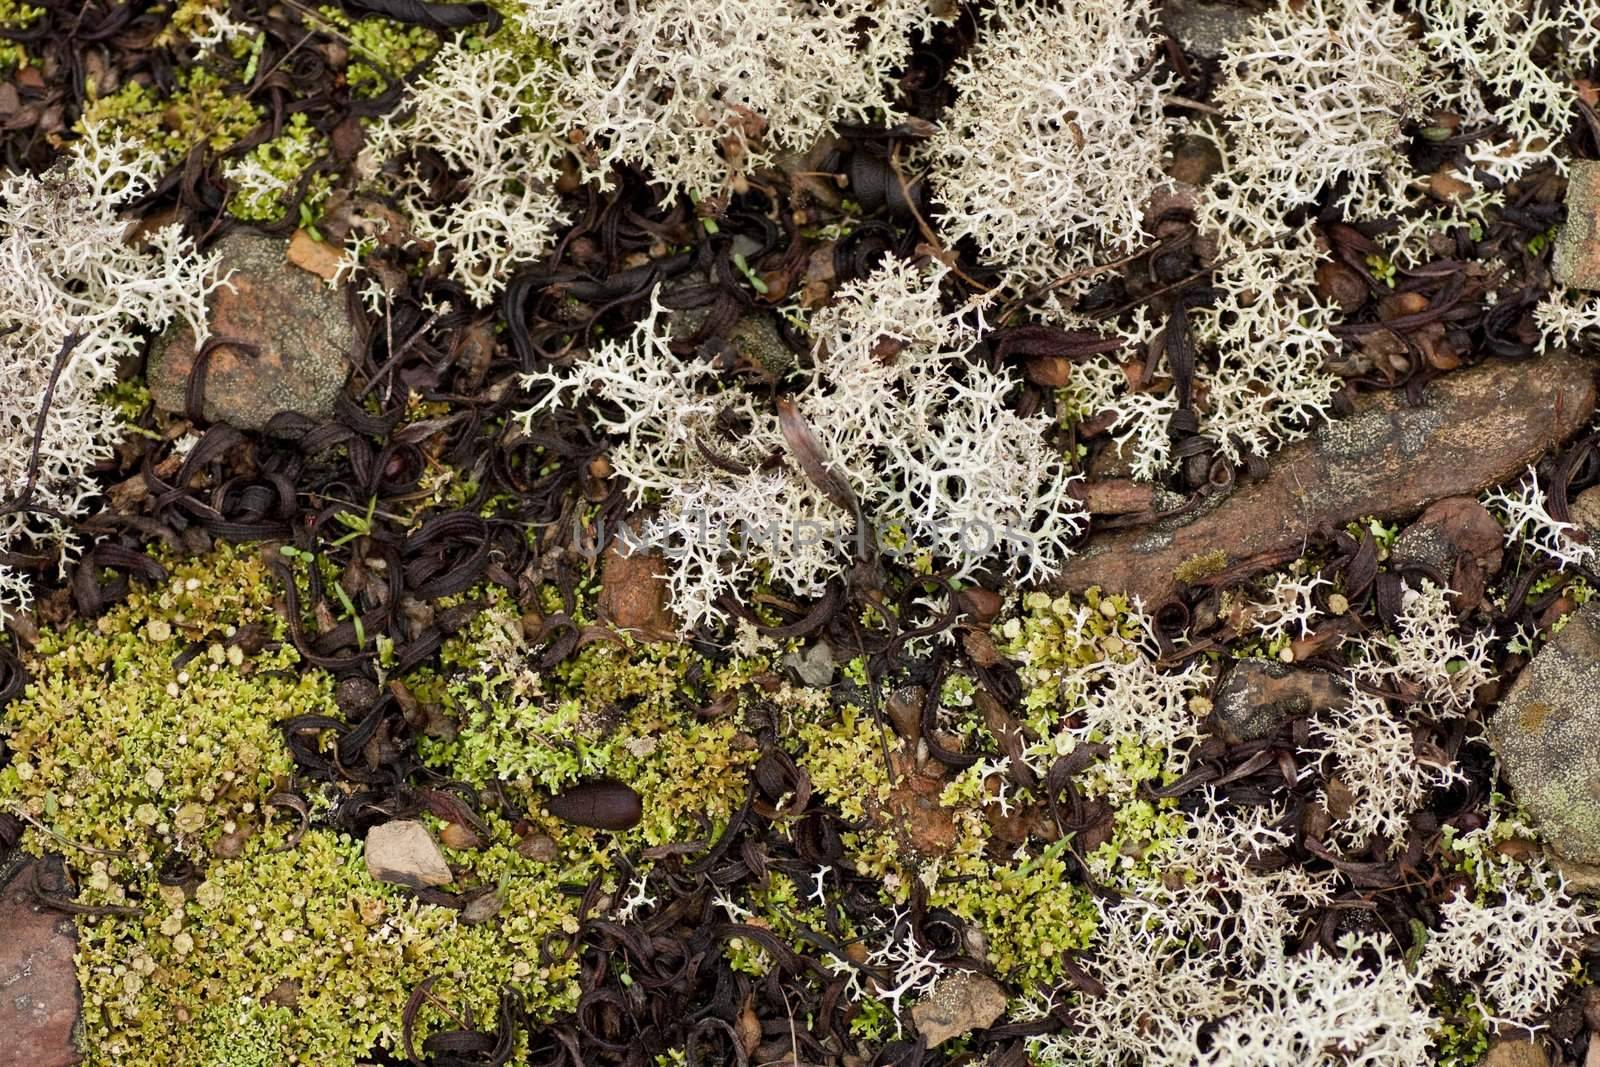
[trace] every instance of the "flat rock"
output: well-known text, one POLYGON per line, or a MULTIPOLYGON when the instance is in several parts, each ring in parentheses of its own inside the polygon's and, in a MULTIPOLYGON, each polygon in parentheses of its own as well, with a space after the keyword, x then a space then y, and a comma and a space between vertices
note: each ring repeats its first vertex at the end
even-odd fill
POLYGON ((929 995, 911 1008, 912 1022, 917 1031, 925 1040, 929 1049, 975 1030, 987 1028, 1000 1018, 1008 1005, 1004 988, 990 978, 974 972, 962 971, 948 974, 937 981, 929 995))
POLYGON ((783 666, 793 669, 802 682, 811 687, 818 688, 831 685, 835 675, 835 661, 833 651, 825 641, 820 640, 807 648, 786 653, 780 661, 783 666))
MULTIPOLYGON (((240 429, 260 430, 276 415, 289 411, 317 420, 328 419, 349 372, 354 336, 342 290, 329 288, 322 279, 288 262, 288 242, 250 234, 234 234, 220 240, 221 274, 229 280, 207 299, 210 335, 256 347, 254 352, 234 344, 220 345, 208 355, 201 414, 210 422, 226 422, 240 429)), ((194 331, 181 324, 154 345, 146 375, 153 399, 165 411, 183 414, 188 380, 196 355, 194 331)))
POLYGON ((1362 517, 1405 518, 1442 498, 1475 494, 1512 476, 1585 425, 1596 403, 1592 365, 1576 356, 1560 352, 1535 361, 1515 362, 1493 360, 1440 378, 1425 388, 1420 406, 1406 407, 1399 390, 1366 396, 1354 414, 1325 424, 1307 439, 1285 447, 1270 460, 1269 475, 1191 513, 1153 526, 1095 536, 1048 587, 1054 592, 1080 592, 1091 586, 1138 596, 1151 606, 1176 593, 1181 573, 1191 581, 1247 561, 1283 557, 1320 528, 1337 528, 1362 517))
POLYGON ((1251 8, 1229 3, 1211 3, 1200 0, 1171 0, 1161 8, 1160 24, 1183 48, 1186 54, 1192 58, 1216 59, 1222 55, 1226 45, 1247 33, 1257 12, 1251 8))
POLYGON ((626 545, 618 538, 611 541, 602 556, 601 587, 597 600, 598 617, 621 631, 650 640, 669 640, 677 634, 680 624, 670 611, 667 562, 660 553, 626 545))
POLYGON ((1468 611, 1480 603, 1488 581, 1498 574, 1503 562, 1504 531, 1491 514, 1474 497, 1449 497, 1429 505, 1416 520, 1399 535, 1390 554, 1394 565, 1421 565, 1435 572, 1457 595, 1456 607, 1468 611))
POLYGON ((1481 1062, 1481 1067, 1548 1067, 1550 1061, 1542 1046, 1534 1041, 1526 1039, 1495 1039, 1490 1045, 1484 1058, 1481 1062))
POLYGON ((1600 604, 1591 603, 1570 616, 1563 629, 1535 655, 1519 675, 1489 722, 1489 737, 1518 803, 1527 811, 1549 847, 1560 859, 1582 865, 1600 865, 1600 604))
POLYGON ((1271 736, 1285 721, 1342 706, 1348 698, 1348 692, 1341 682, 1324 671, 1266 659, 1253 658, 1237 661, 1218 687, 1209 724, 1212 732, 1231 743, 1248 742, 1271 736))
POLYGON ((1558 232, 1553 255, 1553 272, 1557 280, 1566 286, 1586 290, 1600 290, 1600 162, 1574 160, 1569 166, 1567 198, 1567 219, 1558 232))
POLYGON ((1390 557, 1398 562, 1422 564, 1440 571, 1447 579, 1459 560, 1464 557, 1490 578, 1499 572, 1503 559, 1504 531, 1491 514, 1474 497, 1450 497, 1431 504, 1397 538, 1390 557))
POLYGON ((76 936, 72 918, 37 906, 30 888, 36 864, 60 862, 56 861, 29 861, 18 870, 0 892, 0 1035, 0 1067, 64 1067, 81 1062, 72 1035, 81 1010, 74 958, 76 936))
POLYGON ((417 889, 448 884, 454 878, 438 845, 422 823, 412 820, 393 820, 371 828, 367 834, 364 852, 369 872, 375 880, 417 889))
POLYGON ((1588 544, 1600 545, 1600 484, 1585 489, 1569 501, 1570 520, 1586 535, 1588 544))

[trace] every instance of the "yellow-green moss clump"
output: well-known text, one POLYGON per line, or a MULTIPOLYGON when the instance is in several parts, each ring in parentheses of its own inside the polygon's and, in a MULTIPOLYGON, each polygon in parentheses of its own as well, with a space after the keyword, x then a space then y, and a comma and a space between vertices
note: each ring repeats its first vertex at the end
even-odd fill
POLYGON ((610 777, 630 785, 644 798, 642 823, 620 839, 624 847, 698 839, 716 833, 743 800, 748 768, 758 756, 753 738, 743 732, 736 714, 747 680, 768 668, 765 657, 743 658, 721 668, 686 646, 666 642, 642 643, 606 635, 546 673, 532 669, 534 654, 524 647, 519 616, 497 591, 489 607, 442 650, 442 672, 412 681, 414 696, 434 704, 455 726, 443 736, 420 741, 423 758, 453 776, 482 785, 498 783, 528 808, 537 809, 544 796, 583 779, 610 777), (726 702, 726 714, 707 719, 696 712, 720 700, 726 702))
MULTIPOLYGON (((83 991, 86 1063, 93 1065, 170 1062, 209 1067, 298 1064, 332 1067, 357 1063, 376 1047, 395 1050, 405 1001, 417 984, 433 976, 439 1004, 490 1019, 503 985, 519 991, 535 1016, 546 1017, 574 1005, 576 960, 546 961, 540 949, 577 930, 574 901, 559 886, 586 882, 602 869, 593 834, 535 816, 534 826, 556 844, 554 860, 523 857, 510 825, 490 813, 484 848, 445 851, 456 872, 455 891, 491 890, 502 903, 495 917, 471 926, 453 909, 430 905, 368 876, 359 841, 315 827, 294 842, 295 819, 265 805, 271 791, 297 786, 275 720, 297 714, 336 714, 330 677, 303 664, 287 644, 263 563, 249 550, 221 549, 209 559, 174 566, 168 583, 134 590, 127 602, 96 621, 43 636, 27 660, 34 681, 5 714, 12 763, 0 773, 0 807, 27 815, 30 851, 63 850, 78 873, 79 903, 138 912, 80 918, 79 975, 83 991), (199 869, 184 885, 164 885, 161 875, 182 859, 199 869)), ((419 1036, 451 1023, 432 1007, 419 1017, 419 1036)), ((326 808, 328 797, 312 793, 313 809, 326 808)))
POLYGON ((175 90, 170 96, 164 96, 155 89, 132 80, 112 95, 93 100, 85 107, 82 126, 114 130, 139 141, 170 166, 180 163, 193 148, 203 145, 213 152, 226 151, 255 129, 265 114, 241 95, 230 91, 224 78, 200 65, 177 70, 175 90))
MULTIPOLYGON (((96 128, 140 141, 168 167, 179 166, 192 150, 202 146, 213 154, 228 153, 267 117, 239 88, 258 76, 260 34, 240 33, 202 50, 177 70, 175 90, 168 95, 147 84, 129 82, 112 95, 89 102, 79 129, 96 128)), ((315 129, 305 112, 293 112, 278 135, 225 162, 224 173, 233 188, 227 210, 237 218, 258 223, 283 220, 286 201, 309 167, 328 153, 328 138, 315 129)), ((343 75, 353 95, 364 97, 377 96, 408 70, 427 60, 439 47, 438 35, 426 29, 378 17, 352 19, 333 6, 300 10, 311 28, 342 44, 349 54, 343 75)), ((175 12, 162 41, 179 48, 193 36, 210 29, 205 13, 218 7, 207 0, 186 0, 175 12)), ((299 207, 301 225, 312 225, 320 216, 333 187, 335 174, 320 171, 311 177, 299 207)), ((0 0, 0 23, 8 25, 7 12, 29 10, 11 0, 0 0)))
POLYGON ((346 82, 354 95, 364 97, 378 96, 401 77, 433 55, 439 47, 439 36, 423 26, 413 26, 380 17, 352 18, 335 6, 322 6, 317 9, 320 22, 349 48, 350 55, 345 71, 346 82))
MULTIPOLYGON (((207 1067, 294 1064, 347 1067, 376 1049, 396 1050, 406 997, 428 978, 435 994, 418 1019, 419 1038, 467 1013, 490 1019, 503 989, 515 989, 535 1017, 546 1018, 574 1006, 576 959, 544 951, 577 931, 576 899, 561 889, 598 878, 614 903, 644 890, 616 883, 614 851, 636 857, 648 845, 714 840, 743 799, 757 751, 755 721, 773 722, 820 799, 853 823, 843 835, 851 866, 882 881, 882 904, 903 907, 920 881, 931 907, 948 909, 980 931, 990 963, 1029 993, 1067 980, 1066 958, 1094 942, 1096 902, 1068 877, 1066 841, 1035 819, 1025 845, 996 821, 1023 800, 991 760, 953 775, 881 729, 860 706, 781 684, 769 673, 773 645, 719 664, 683 644, 636 644, 580 621, 585 644, 556 668, 538 670, 519 609, 498 589, 469 594, 485 605, 443 648, 438 665, 400 679, 415 721, 427 722, 421 755, 442 775, 493 792, 524 818, 485 812, 482 840, 473 843, 422 816, 447 847, 455 894, 491 894, 498 906, 481 922, 369 877, 360 844, 325 823, 340 790, 297 781, 275 722, 296 714, 335 715, 332 680, 294 653, 257 550, 222 548, 203 561, 175 564, 166 583, 139 589, 103 618, 43 636, 28 658, 34 681, 6 713, 12 763, 0 773, 0 807, 27 815, 29 849, 65 851, 78 874, 79 902, 120 912, 79 919, 88 1063, 179 1062, 207 1067), (562 824, 542 810, 549 792, 601 775, 632 785, 644 802, 640 825, 618 834, 562 824), (314 826, 297 839, 298 819, 267 803, 274 791, 306 797, 314 826), (161 882, 182 860, 196 869, 180 886, 161 882), (893 745, 894 778, 883 763, 883 740, 893 745)), ((1022 661, 1031 758, 1048 764, 1075 726, 1091 666, 1134 661, 1138 622, 1118 599, 1031 598, 1022 615, 997 627, 996 641, 1022 661)), ((1130 784, 1163 779, 1169 763, 1141 738, 1119 736, 1079 783, 1117 803, 1111 838, 1089 857, 1116 882, 1159 876, 1159 840, 1183 830, 1168 802, 1129 802, 1130 784)), ((804 927, 822 923, 812 887, 777 874, 728 907, 809 953, 804 927)), ((768 964, 758 947, 734 941, 724 950, 739 970, 760 971, 768 964)), ((947 686, 950 719, 971 719, 972 683, 947 686)), ((855 1019, 859 1033, 879 1033, 893 1022, 870 1000, 855 1019)), ((967 741, 990 747, 987 726, 976 725, 967 741)), ((871 950, 885 930, 858 931, 871 950)))
MULTIPOLYGON (((243 221, 280 222, 287 209, 287 201, 297 187, 305 170, 314 164, 328 150, 328 139, 312 127, 303 112, 296 112, 288 121, 279 135, 252 148, 239 162, 228 167, 225 172, 236 188, 228 204, 229 212, 243 221)), ((332 174, 320 172, 310 178, 299 204, 301 220, 308 223, 318 216, 333 187, 332 174)))
MULTIPOLYGON (((43 8, 16 0, 0 0, 0 29, 24 30, 33 26, 45 13, 43 8)), ((10 71, 27 64, 28 56, 23 46, 16 42, 0 39, 0 71, 10 71)))
POLYGON ((259 561, 225 550, 206 565, 178 565, 165 586, 136 589, 124 605, 95 620, 43 635, 28 659, 33 682, 5 714, 5 731, 13 759, 0 774, 0 794, 71 842, 117 854, 110 871, 115 881, 136 876, 173 851, 194 855, 210 848, 226 824, 258 821, 260 798, 292 768, 274 718, 332 711, 331 681, 319 672, 299 672, 293 648, 264 641, 277 635, 282 622, 270 611, 271 599, 259 561))
MULTIPOLYGON (((939 792, 937 810, 915 799, 916 794, 931 792, 929 785, 913 785, 910 756, 897 745, 894 755, 898 778, 891 787, 876 727, 871 717, 853 704, 841 708, 830 722, 804 724, 797 729, 798 763, 806 770, 815 793, 859 827, 841 835, 853 867, 882 881, 885 905, 905 905, 916 881, 925 887, 929 906, 947 909, 982 932, 991 963, 1027 986, 1043 987, 1064 981, 1066 953, 1086 947, 1094 933, 1094 911, 1088 891, 1069 882, 1060 842, 1045 847, 1037 856, 1015 855, 1016 849, 994 841, 985 803, 991 797, 982 765, 963 771, 939 792)), ((781 930, 780 916, 768 915, 764 921, 781 930)))
MULTIPOLYGON (((918 767, 912 749, 889 734, 897 774, 892 783, 884 766, 879 729, 868 714, 853 705, 795 715, 796 761, 807 771, 816 794, 856 825, 841 835, 853 867, 882 880, 884 904, 904 905, 915 881, 926 889, 928 906, 947 909, 981 931, 990 963, 1029 993, 1055 988, 1068 978, 1066 959, 1094 943, 1098 910, 1090 891, 1070 878, 1066 850, 1073 844, 1037 818, 1026 827, 1029 840, 1019 848, 1016 823, 997 833, 1004 820, 1037 801, 1006 780, 998 755, 952 775, 927 762, 918 767)), ((1024 693, 1019 710, 1031 740, 1022 753, 1040 779, 1053 761, 1084 742, 1106 743, 1108 750, 1074 779, 1081 790, 1112 805, 1110 839, 1079 849, 1100 878, 1128 887, 1162 875, 1162 845, 1187 831, 1173 799, 1145 800, 1140 785, 1170 783, 1181 760, 1161 742, 1140 732, 1145 721, 1137 704, 1100 719, 1134 724, 1108 737, 1084 718, 1086 707, 1103 700, 1171 700, 1183 686, 1151 688, 1141 672, 1143 629, 1127 600, 1090 590, 1080 597, 1028 593, 1019 613, 998 623, 992 633, 998 649, 1018 662, 1024 693)), ((942 690, 938 727, 963 747, 999 754, 1000 746, 972 704, 972 681, 957 678, 942 690)))

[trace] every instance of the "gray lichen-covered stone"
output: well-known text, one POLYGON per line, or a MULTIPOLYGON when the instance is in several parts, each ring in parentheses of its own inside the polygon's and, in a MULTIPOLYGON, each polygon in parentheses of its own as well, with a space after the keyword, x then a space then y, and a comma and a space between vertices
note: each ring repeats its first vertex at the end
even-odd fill
POLYGON ((1569 503, 1570 519, 1588 539, 1587 543, 1600 546, 1600 485, 1589 487, 1578 494, 1569 503))
POLYGON ((1556 279, 1566 286, 1587 290, 1600 290, 1600 162, 1573 160, 1569 166, 1566 222, 1560 227, 1555 244, 1552 268, 1556 279))
MULTIPOLYGON (((221 274, 229 280, 207 299, 208 325, 212 337, 237 343, 218 345, 207 358, 201 414, 210 422, 225 422, 241 429, 260 430, 279 413, 292 412, 318 421, 329 417, 349 373, 354 334, 342 291, 286 261, 287 242, 251 234, 234 234, 218 242, 221 274)), ((194 332, 181 324, 154 344, 146 377, 154 400, 165 412, 184 413, 189 379, 197 354, 194 332)))
POLYGON ((1480 603, 1488 580, 1498 573, 1503 561, 1503 529, 1490 513, 1473 497, 1450 497, 1432 504, 1400 534, 1391 552, 1391 566, 1420 565, 1431 570, 1456 593, 1458 610, 1469 610, 1480 603))
POLYGON ((1218 688, 1210 721, 1210 730, 1230 743, 1253 741, 1270 736, 1287 720, 1341 706, 1349 698, 1346 689, 1336 678, 1320 670, 1266 659, 1244 659, 1235 664, 1218 688))
POLYGON ((1503 554, 1503 530, 1483 506, 1473 497, 1453 497, 1433 503, 1399 535, 1391 555, 1395 560, 1429 565, 1448 577, 1458 558, 1465 552, 1491 576, 1499 571, 1503 554))
POLYGON ((807 649, 788 652, 782 659, 782 665, 793 669, 803 683, 813 687, 825 687, 832 684, 836 671, 833 651, 825 641, 819 640, 807 649))
POLYGON ((1569 617, 1564 627, 1524 668, 1489 723, 1490 738, 1518 803, 1527 811, 1553 851, 1565 860, 1588 865, 1600 864, 1600 603, 1591 603, 1569 617))
POLYGON ((1200 0, 1172 0, 1161 8, 1160 24, 1179 43, 1190 57, 1213 59, 1220 57, 1228 44, 1243 37, 1250 29, 1257 12, 1248 7, 1230 3, 1211 3, 1200 0))
POLYGON ((1007 1005, 1007 994, 994 980, 973 972, 958 971, 941 978, 926 998, 911 1008, 912 1023, 931 1050, 944 1042, 990 1026, 1003 1014, 1007 1005))

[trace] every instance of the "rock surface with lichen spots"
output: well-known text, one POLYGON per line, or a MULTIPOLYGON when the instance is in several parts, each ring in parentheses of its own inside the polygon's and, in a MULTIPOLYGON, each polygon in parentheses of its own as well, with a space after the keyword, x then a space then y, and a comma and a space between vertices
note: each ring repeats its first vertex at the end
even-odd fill
POLYGON ((74 958, 76 939, 72 918, 43 908, 32 898, 31 886, 35 866, 52 862, 43 860, 21 864, 0 893, 0 1020, 0 1067, 64 1067, 81 1062, 72 1037, 79 1012, 79 995, 74 958))
POLYGON ((1242 660, 1233 666, 1218 688, 1210 723, 1211 731, 1231 743, 1254 741, 1271 736, 1285 721, 1342 706, 1349 697, 1345 686, 1334 676, 1319 670, 1277 661, 1251 658, 1242 660))
POLYGON ((607 547, 602 558, 602 580, 597 603, 599 619, 621 631, 646 640, 672 639, 678 630, 678 621, 670 611, 667 563, 661 554, 643 549, 627 550, 619 540, 613 540, 607 547))
POLYGON ((1487 509, 1474 497, 1449 497, 1433 503, 1399 535, 1391 552, 1391 567, 1409 566, 1425 568, 1435 579, 1455 591, 1457 610, 1470 610, 1481 603, 1488 583, 1499 573, 1503 560, 1504 531, 1487 509))
POLYGON ((1006 992, 994 980, 978 973, 962 971, 949 974, 939 980, 926 998, 911 1008, 912 1022, 931 1050, 944 1042, 992 1025, 1004 1012, 1007 1005, 1006 992))
POLYGON ((1489 735, 1518 804, 1527 811, 1553 851, 1563 859, 1583 864, 1600 864, 1600 603, 1592 603, 1569 617, 1565 626, 1523 669, 1490 722, 1489 735))
MULTIPOLYGON (((205 360, 202 414, 209 422, 225 422, 241 429, 260 430, 280 413, 291 412, 319 421, 331 416, 338 395, 348 376, 354 335, 342 292, 286 261, 287 242, 249 234, 236 234, 219 241, 220 274, 229 280, 207 299, 208 325, 212 338, 233 343, 217 345, 205 360)), ((188 382, 197 354, 193 330, 182 324, 154 345, 147 380, 155 403, 166 412, 184 413, 188 382)))
POLYGON ((1591 291, 1600 290, 1600 161, 1574 160, 1569 166, 1566 221, 1560 228, 1555 242, 1552 269, 1557 280, 1565 286, 1591 291))
POLYGON ((1294 558, 1312 534, 1366 517, 1409 517, 1440 498, 1477 493, 1510 477, 1584 426, 1596 404, 1593 365, 1574 355, 1559 352, 1536 361, 1506 362, 1494 360, 1442 377, 1425 388, 1420 406, 1408 407, 1401 389, 1367 397, 1356 413, 1323 426, 1309 439, 1287 446, 1272 459, 1269 475, 1204 505, 1191 514, 1149 527, 1096 537, 1051 584, 1052 592, 1080 592, 1092 586, 1141 597, 1147 605, 1159 604, 1176 592, 1187 561, 1215 554, 1211 575, 1244 563, 1270 564, 1294 558))

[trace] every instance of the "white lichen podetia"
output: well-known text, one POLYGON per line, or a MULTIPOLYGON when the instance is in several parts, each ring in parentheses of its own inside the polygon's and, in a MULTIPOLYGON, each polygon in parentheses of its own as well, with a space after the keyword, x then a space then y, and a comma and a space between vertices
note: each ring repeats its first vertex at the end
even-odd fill
POLYGON ((566 371, 536 372, 523 383, 540 395, 525 417, 592 396, 597 425, 617 438, 610 463, 635 504, 656 506, 639 535, 668 556, 672 608, 689 628, 724 617, 717 600, 758 575, 796 596, 817 596, 850 564, 860 527, 872 531, 881 545, 912 555, 926 551, 960 577, 996 558, 1017 575, 1034 581, 1054 573, 1084 521, 1081 506, 1066 492, 1072 477, 1062 455, 1044 439, 1053 424, 1048 415, 1018 416, 1006 401, 1018 384, 1009 373, 967 358, 983 329, 977 307, 944 310, 939 289, 946 272, 889 259, 872 276, 841 288, 834 303, 811 320, 814 372, 788 402, 827 470, 847 487, 861 508, 861 523, 809 475, 776 410, 741 389, 721 387, 722 374, 710 364, 671 353, 659 303, 633 335, 600 345, 566 371))
POLYGON ((1223 153, 1223 168, 1202 201, 1201 220, 1219 235, 1222 255, 1242 254, 1253 245, 1273 242, 1285 231, 1285 217, 1341 182, 1347 183, 1346 203, 1357 205, 1411 179, 1402 151, 1402 123, 1421 114, 1425 58, 1408 21, 1392 8, 1362 0, 1311 0, 1305 4, 1275 6, 1251 21, 1249 31, 1226 47, 1220 64, 1227 74, 1213 96, 1223 115, 1218 147, 1223 153))
POLYGON ((1536 470, 1531 465, 1524 475, 1514 483, 1487 492, 1481 499, 1485 506, 1503 516, 1508 532, 1508 544, 1524 546, 1527 550, 1545 557, 1559 567, 1593 567, 1598 554, 1596 547, 1571 535, 1581 532, 1576 524, 1560 521, 1549 513, 1547 493, 1540 483, 1536 470))
POLYGON ((1437 60, 1469 76, 1435 80, 1429 87, 1429 103, 1459 114, 1464 125, 1490 129, 1491 135, 1468 151, 1473 164, 1490 169, 1502 180, 1510 180, 1531 164, 1548 160, 1563 166, 1563 159, 1552 151, 1567 129, 1578 89, 1573 80, 1600 54, 1600 4, 1592 0, 1568 0, 1560 4, 1487 3, 1470 0, 1416 0, 1413 6, 1422 23, 1424 48, 1437 60), (1542 37, 1560 41, 1557 64, 1534 57, 1542 37), (1492 107, 1485 95, 1496 99, 1492 107))
POLYGON ((614 164, 645 166, 663 188, 701 198, 717 196, 784 152, 803 153, 840 122, 858 122, 895 113, 891 73, 903 66, 915 38, 936 22, 925 0, 878 0, 868 5, 841 0, 774 3, 770 0, 716 0, 695 6, 669 0, 521 0, 515 17, 523 29, 551 43, 562 57, 564 76, 551 88, 551 122, 571 135, 584 176, 608 184, 614 164))
MULTIPOLYGON (((958 95, 928 147, 931 180, 940 205, 939 228, 951 242, 971 240, 1002 273, 1004 285, 1019 292, 1044 287, 1105 259, 1134 251, 1144 243, 1143 219, 1152 195, 1163 182, 1164 145, 1171 126, 1162 116, 1165 78, 1150 61, 1160 39, 1152 32, 1154 13, 1148 0, 1123 4, 1063 4, 1006 0, 987 12, 978 42, 950 75, 958 95)), ((1056 288, 1057 299, 1081 293, 1086 283, 1056 288)))
MULTIPOLYGON (((1296 840, 1296 820, 1282 804, 1228 805, 1219 793, 1204 788, 1184 805, 1178 828, 1137 861, 1089 862, 1095 877, 1119 894, 1095 899, 1095 937, 1082 966, 1095 991, 1033 996, 1013 1010, 1018 1021, 1063 1010, 1072 1024, 1028 1044, 1032 1063, 1108 1067, 1275 1067, 1284 1063, 1389 1067, 1427 1062, 1443 1025, 1435 995, 1442 986, 1467 994, 1493 1032, 1537 1026, 1567 988, 1575 961, 1596 922, 1537 856, 1523 860, 1498 845, 1529 833, 1497 797, 1490 801, 1488 825, 1452 839, 1444 851, 1460 863, 1466 881, 1426 929, 1412 928, 1415 951, 1408 955, 1384 933, 1351 934, 1305 948, 1308 917, 1332 905, 1347 884, 1343 872, 1281 862, 1296 840)), ((1363 855, 1373 842, 1401 843, 1431 789, 1459 774, 1453 766, 1424 759, 1412 729, 1426 719, 1459 717, 1488 675, 1486 641, 1462 630, 1442 590, 1426 584, 1404 594, 1397 641, 1380 636, 1353 636, 1343 645, 1353 697, 1348 707, 1313 721, 1310 742, 1296 757, 1338 778, 1348 792, 1325 844, 1336 854, 1363 855), (1369 692, 1380 685, 1413 698, 1404 703, 1369 692)), ((1153 644, 1135 639, 1102 662, 1045 676, 1022 666, 1028 684, 1056 684, 1068 701, 1064 721, 1083 725, 1060 733, 1050 747, 1062 754, 1097 737, 1145 739, 1162 752, 1165 781, 1184 773, 1199 732, 1190 694, 1208 680, 1203 668, 1161 671, 1153 644)), ((1287 573, 1268 582, 1268 608, 1293 603, 1282 619, 1263 611, 1267 628, 1315 621, 1303 603, 1306 581, 1287 573)), ((1104 795, 1129 800, 1137 790, 1118 779, 1118 760, 1099 761, 1104 795)), ((1067 641, 1089 639, 1093 612, 1059 613, 1067 641)), ((1146 632, 1150 622, 1135 609, 1131 622, 1146 632)))
MULTIPOLYGON (((1249 31, 1226 47, 1215 101, 1221 113, 1211 133, 1224 162, 1220 174, 1196 196, 1197 224, 1216 246, 1214 297, 1190 310, 1194 340, 1207 355, 1196 368, 1196 411, 1201 431, 1231 463, 1266 454, 1303 435, 1331 410, 1337 380, 1324 363, 1341 345, 1331 330, 1338 313, 1317 296, 1316 267, 1327 255, 1311 225, 1290 218, 1342 180, 1355 213, 1370 200, 1391 208, 1390 188, 1405 188, 1410 176, 1402 152, 1402 122, 1418 114, 1425 58, 1406 20, 1392 10, 1353 0, 1319 0, 1302 5, 1276 7, 1252 20, 1249 31)), ((1091 197, 1106 213, 1086 221, 1085 232, 1058 235, 1083 249, 1086 235, 1138 238, 1142 211, 1159 179, 1162 87, 1145 75, 1139 107, 1125 109, 1117 129, 1120 141, 1098 135, 1095 141, 1118 148, 1119 169, 1108 167, 1075 142, 1045 143, 1042 155, 1058 165, 1074 160, 1137 199, 1137 211, 1119 198, 1091 197), (1125 142, 1135 137, 1158 147, 1153 168, 1149 153, 1125 142)), ((1079 403, 1092 414, 1113 413, 1112 434, 1125 445, 1136 477, 1155 478, 1173 462, 1167 430, 1174 398, 1143 398, 1108 358, 1076 382, 1079 403)), ((1128 30, 1092 54, 1102 76, 1111 56, 1143 70, 1149 44, 1128 30)), ((1130 345, 1165 341, 1141 318, 1125 335, 1130 345)), ((1013 175, 1034 194, 1046 185, 1036 164, 1013 175)), ((1050 215, 1040 205, 1017 224, 1038 233, 1037 218, 1050 215)), ((1147 12, 1127 7, 1130 29, 1147 12)), ((1029 161, 1037 151, 1035 139, 1026 141, 1029 161)), ((1036 270, 1029 279, 1040 285, 1049 280, 1036 270)))
POLYGON ((435 262, 448 258, 452 276, 480 306, 492 302, 517 264, 532 262, 548 250, 566 217, 555 192, 556 162, 565 148, 544 109, 555 73, 552 61, 539 56, 528 60, 496 47, 470 48, 458 41, 447 43, 412 88, 405 113, 376 121, 368 136, 369 167, 422 149, 435 154, 460 178, 459 194, 445 210, 429 208, 429 181, 412 161, 387 183, 417 238, 431 247, 435 262))
MULTIPOLYGON (((121 138, 90 130, 55 168, 43 175, 11 174, 0 180, 0 452, 0 506, 15 500, 33 484, 27 507, 0 512, 0 553, 26 554, 61 549, 63 568, 71 560, 73 518, 83 515, 99 489, 92 476, 95 465, 109 458, 121 432, 121 420, 99 395, 117 381, 118 365, 137 356, 144 342, 138 330, 160 329, 180 318, 202 339, 206 334, 205 296, 217 285, 215 256, 201 256, 177 224, 154 229, 131 241, 119 208, 151 189, 161 164, 121 138), (70 338, 76 339, 54 385, 47 417, 41 423, 41 410, 57 359, 70 338), (33 471, 33 438, 42 424, 37 470, 33 471)), ((0 623, 29 602, 30 587, 16 568, 0 562, 0 623)))

